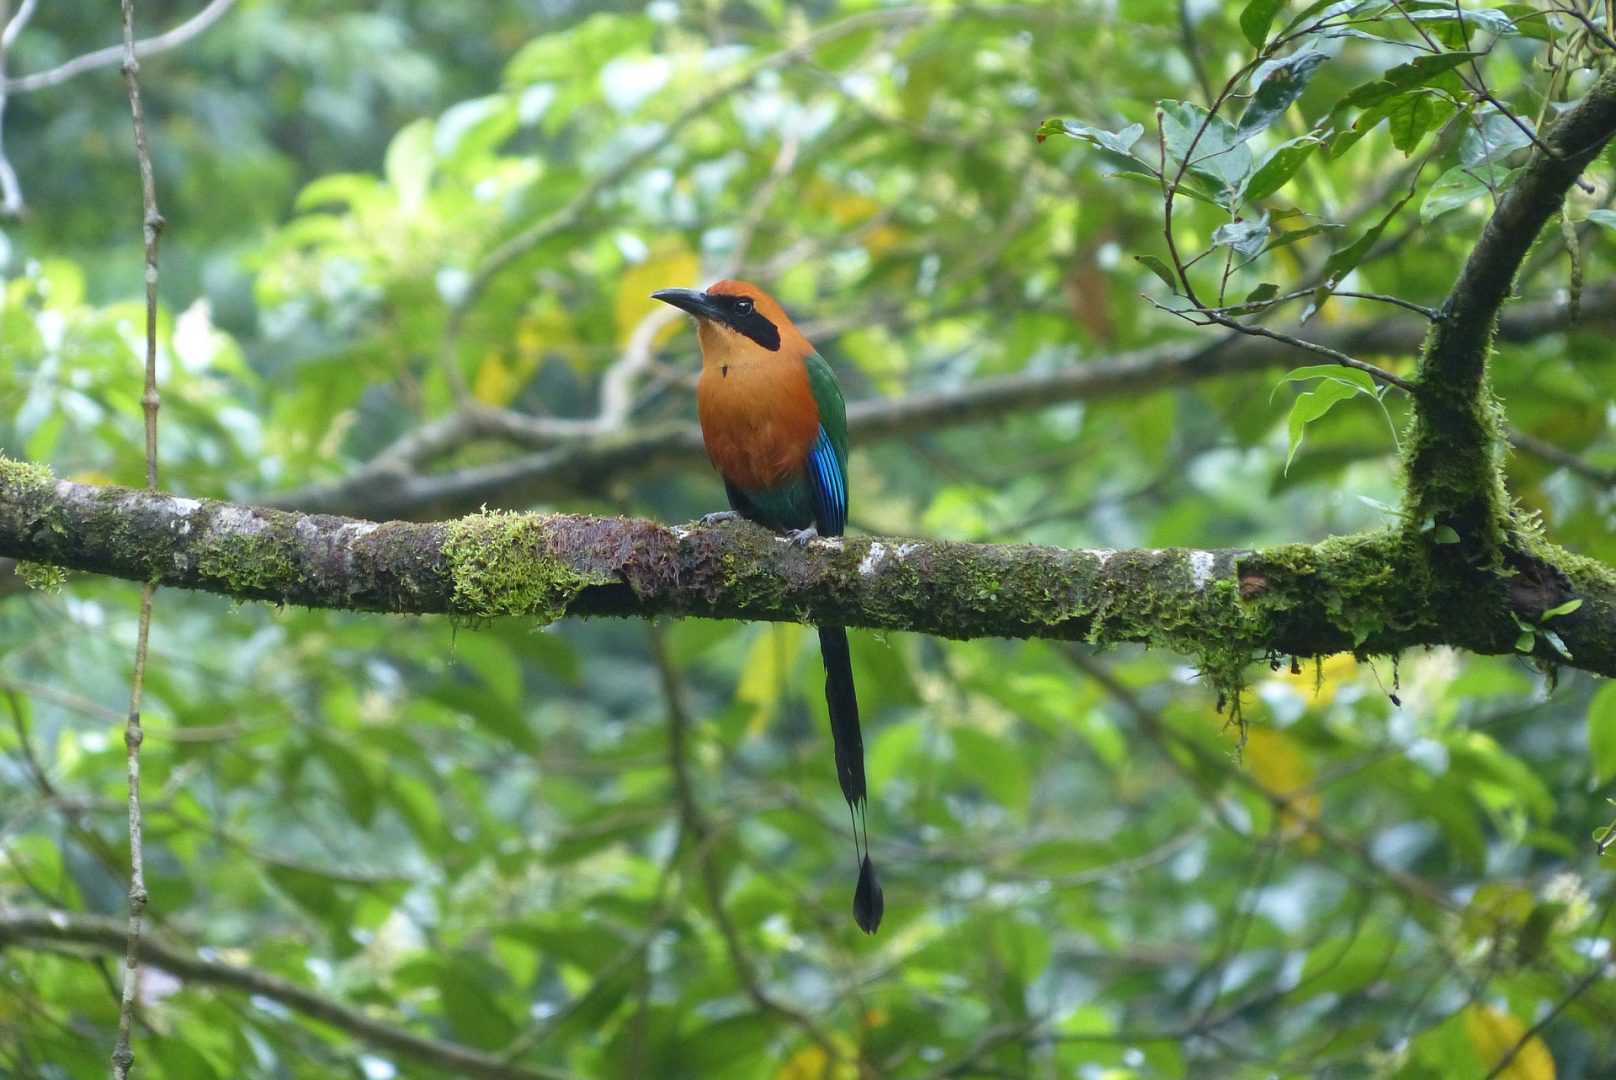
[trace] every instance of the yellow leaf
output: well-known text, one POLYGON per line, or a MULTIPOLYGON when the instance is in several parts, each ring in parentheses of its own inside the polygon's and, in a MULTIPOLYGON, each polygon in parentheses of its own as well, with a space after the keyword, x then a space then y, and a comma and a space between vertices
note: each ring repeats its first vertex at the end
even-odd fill
POLYGON ((517 370, 531 376, 548 357, 559 356, 578 370, 588 370, 592 362, 591 356, 580 340, 573 316, 552 293, 546 293, 535 297, 516 323, 512 336, 517 370))
POLYGON ((858 1080, 859 1073, 857 1067, 852 1061, 844 1060, 839 1063, 832 1062, 825 1049, 817 1045, 810 1045, 802 1048, 785 1061, 773 1080, 858 1080))
POLYGON ((473 395, 480 402, 493 406, 506 406, 513 400, 520 388, 520 383, 499 355, 491 352, 485 357, 476 374, 472 387, 473 395))
MULTIPOLYGON (((667 306, 650 298, 650 293, 657 289, 669 287, 698 287, 703 283, 696 281, 701 269, 696 254, 678 241, 659 246, 648 259, 638 265, 627 268, 620 277, 615 306, 616 341, 620 348, 628 343, 639 323, 648 315, 667 306)), ((678 329, 681 320, 675 319, 659 330, 652 342, 659 346, 678 329)))
POLYGON ((765 729, 787 684, 794 661, 801 647, 805 627, 798 624, 769 624, 764 626, 745 659, 735 692, 736 700, 753 708, 748 725, 748 734, 755 737, 765 729))
POLYGON ((1284 802, 1280 813, 1281 835, 1286 839, 1297 839, 1304 851, 1317 849, 1319 838, 1310 827, 1322 817, 1322 798, 1318 792, 1305 790, 1314 781, 1315 773, 1301 746, 1285 732, 1265 727, 1251 727, 1243 758, 1253 778, 1267 791, 1284 802))
POLYGON ((1317 669, 1317 679, 1315 689, 1315 699, 1321 705, 1327 705, 1332 701, 1340 685, 1352 682, 1356 677, 1357 662, 1351 653, 1339 653, 1322 660, 1317 669))
POLYGON ((1498 1080, 1555 1080, 1555 1068, 1551 1054, 1541 1039, 1535 1035, 1522 1041, 1526 1033, 1526 1026, 1515 1016, 1477 1003, 1466 1008, 1464 1016, 1465 1030, 1470 1043, 1484 1067, 1491 1067, 1513 1053, 1507 1065, 1494 1074, 1498 1080))

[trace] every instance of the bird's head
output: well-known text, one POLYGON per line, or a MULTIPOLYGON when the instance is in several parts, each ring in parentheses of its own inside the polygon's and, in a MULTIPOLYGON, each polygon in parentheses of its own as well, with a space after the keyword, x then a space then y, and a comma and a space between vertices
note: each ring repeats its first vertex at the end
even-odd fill
POLYGON ((704 355, 765 351, 772 354, 784 352, 800 357, 813 350, 797 330, 778 302, 760 288, 747 282, 726 279, 716 282, 705 291, 677 288, 662 289, 652 293, 652 297, 688 312, 697 319, 699 335, 704 355))

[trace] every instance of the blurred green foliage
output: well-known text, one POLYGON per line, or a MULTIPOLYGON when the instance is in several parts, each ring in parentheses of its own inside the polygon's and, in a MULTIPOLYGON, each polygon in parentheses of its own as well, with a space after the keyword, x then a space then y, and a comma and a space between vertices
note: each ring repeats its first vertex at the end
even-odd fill
MULTIPOLYGON (((1553 691, 1521 660, 1431 652, 1357 666, 1345 657, 1254 674, 1244 754, 1181 657, 1127 650, 853 634, 872 782, 871 839, 887 880, 887 922, 866 940, 848 918, 851 871, 811 638, 798 627, 698 623, 454 624, 254 606, 161 592, 146 687, 145 804, 149 932, 215 960, 267 972, 414 1032, 576 1077, 1606 1077, 1616 1072, 1616 990, 1588 974, 1611 958, 1613 880, 1592 847, 1616 768, 1616 698, 1573 671, 1553 691)), ((539 418, 588 417, 653 306, 644 293, 736 271, 779 294, 841 373, 850 401, 957 388, 990 376, 1057 370, 1212 334, 1186 325, 1153 168, 1184 166, 1170 233, 1198 288, 1252 311, 1319 279, 1334 285, 1273 309, 1282 328, 1408 316, 1350 291, 1439 305, 1526 141, 1502 110, 1541 125, 1610 61, 1593 32, 1525 5, 1339 4, 1338 29, 1271 46, 1323 4, 1118 2, 949 8, 755 2, 619 5, 242 2, 206 35, 142 64, 164 216, 161 438, 166 489, 251 502, 342 475, 456 406, 456 394, 539 418), (1192 139, 1220 88, 1243 73, 1208 143, 1192 139)), ((1276 369, 1148 388, 854 447, 852 525, 865 532, 1073 546, 1259 546, 1378 526, 1398 502, 1399 396, 1276 369)), ((141 482, 139 185, 118 71, 109 68, 9 100, 4 137, 29 213, 0 225, 0 449, 83 480, 141 482)), ((0 602, 0 907, 120 915, 127 867, 122 740, 138 588, 79 577, 0 602)), ((1512 494, 1571 549, 1616 564, 1609 485, 1616 347, 1594 328, 1504 344, 1491 374, 1514 428, 1576 455, 1586 469, 1519 454, 1508 463, 1512 494)), ((177 1079, 450 1075, 238 988, 146 972, 136 1075, 177 1079)), ((0 910, 0 1077, 104 1074, 117 1012, 118 953, 8 939, 0 910)), ((1603 160, 1528 261, 1519 292, 1544 298, 1569 285, 1568 237, 1588 284, 1612 272, 1611 168, 1603 160)), ((687 519, 721 504, 719 483, 704 469, 588 484, 555 508, 687 519)), ((116 39, 112 12, 45 3, 9 57, 14 78, 116 39)), ((691 420, 692 338, 670 322, 634 386, 633 425, 691 420)), ((449 475, 521 452, 494 438, 456 444, 424 467, 449 475)), ((194 5, 140 4, 141 22, 171 26, 194 5)), ((1406 376, 1411 356, 1364 357, 1406 376)))

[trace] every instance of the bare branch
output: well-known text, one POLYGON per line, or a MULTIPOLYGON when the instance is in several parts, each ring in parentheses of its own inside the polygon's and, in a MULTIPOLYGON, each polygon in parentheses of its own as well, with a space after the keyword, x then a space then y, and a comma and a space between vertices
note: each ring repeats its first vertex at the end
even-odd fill
MULTIPOLYGON (((270 506, 380 518, 450 517, 486 506, 515 507, 598 490, 610 483, 677 468, 700 467, 706 456, 694 424, 643 425, 608 431, 594 419, 532 417, 473 404, 411 432, 382 455, 339 480, 272 496, 270 506), (490 437, 537 450, 502 462, 441 473, 426 472, 427 463, 471 442, 490 437)), ((1307 362, 1307 355, 1285 342, 1230 334, 1216 341, 1169 345, 1091 359, 1057 369, 981 379, 945 390, 917 391, 900 398, 854 401, 848 407, 849 430, 858 445, 1037 411, 1069 402, 1134 396, 1165 387, 1307 362)), ((1422 318, 1395 316, 1369 323, 1324 325, 1312 328, 1308 341, 1326 348, 1369 355, 1413 355, 1429 333, 1429 323, 1422 318)), ((1525 342, 1568 328, 1566 304, 1545 301, 1514 308, 1499 326, 1499 341, 1525 342)), ((1583 326, 1616 330, 1616 285, 1604 285, 1583 295, 1583 326)))
MULTIPOLYGON (((126 949, 117 1038, 112 1055, 114 1080, 126 1080, 134 1060, 130 1038, 139 975, 141 920, 149 900, 144 875, 140 753, 143 738, 141 706, 156 583, 148 578, 141 593, 129 711, 125 728, 131 868, 126 949)), ((157 418, 160 401, 156 383, 157 337, 158 242, 163 223, 157 208, 154 174, 139 82, 139 67, 135 46, 133 0, 122 0, 123 60, 143 194, 146 302, 146 353, 142 405, 144 417, 147 492, 156 493, 158 483, 157 418)))
MULTIPOLYGON (((0 90, 12 93, 30 92, 57 86, 81 74, 98 69, 119 66, 125 61, 125 45, 114 45, 79 56, 45 72, 0 81, 0 90)), ((213 0, 189 20, 162 34, 134 43, 134 49, 137 59, 159 54, 179 47, 197 36, 221 18, 235 4, 237 0, 213 0)))
POLYGON ((24 209, 24 203, 17 174, 3 150, 4 114, 7 101, 6 71, 9 55, 19 34, 31 19, 37 5, 37 0, 23 0, 14 15, 7 19, 8 0, 0 0, 0 218, 20 217, 24 209))

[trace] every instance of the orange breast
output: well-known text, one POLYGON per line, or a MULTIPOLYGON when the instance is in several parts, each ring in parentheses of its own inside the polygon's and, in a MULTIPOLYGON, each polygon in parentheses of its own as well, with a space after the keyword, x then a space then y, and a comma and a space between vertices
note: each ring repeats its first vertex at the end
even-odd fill
POLYGON ((707 360, 697 385, 698 413, 708 455, 721 475, 741 490, 756 491, 776 487, 799 474, 818 435, 819 419, 803 362, 773 354, 766 358, 747 358, 728 365, 707 360))

